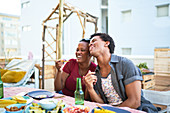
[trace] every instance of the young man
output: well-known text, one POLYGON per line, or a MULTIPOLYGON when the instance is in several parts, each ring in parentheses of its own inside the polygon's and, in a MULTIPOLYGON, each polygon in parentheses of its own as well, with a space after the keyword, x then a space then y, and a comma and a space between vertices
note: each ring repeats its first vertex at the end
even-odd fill
POLYGON ((156 113, 158 112, 156 108, 148 101, 143 97, 141 90, 141 86, 142 76, 138 68, 131 61, 126 58, 115 55, 114 52, 115 45, 113 40, 109 35, 102 33, 97 33, 92 35, 91 36, 91 40, 89 46, 89 50, 91 55, 97 58, 98 65, 95 72, 89 72, 84 78, 85 84, 86 86, 91 99, 93 101, 101 103, 105 103, 117 106, 124 107, 128 107, 148 112, 149 113, 156 113))

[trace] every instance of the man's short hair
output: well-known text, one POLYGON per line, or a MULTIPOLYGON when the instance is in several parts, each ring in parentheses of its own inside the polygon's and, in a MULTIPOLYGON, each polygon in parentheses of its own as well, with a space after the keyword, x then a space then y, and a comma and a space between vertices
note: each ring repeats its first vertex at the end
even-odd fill
POLYGON ((111 38, 108 34, 104 33, 94 33, 96 34, 92 34, 90 38, 91 39, 96 36, 99 36, 102 40, 106 42, 107 41, 111 42, 110 43, 108 46, 110 51, 110 53, 114 53, 115 46, 114 39, 113 41, 112 36, 111 38))

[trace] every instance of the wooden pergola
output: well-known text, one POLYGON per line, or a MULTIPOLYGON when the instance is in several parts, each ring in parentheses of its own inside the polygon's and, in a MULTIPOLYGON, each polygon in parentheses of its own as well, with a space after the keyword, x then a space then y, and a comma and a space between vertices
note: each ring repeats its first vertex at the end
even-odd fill
POLYGON ((79 9, 80 8, 75 7, 68 3, 64 3, 64 1, 62 0, 58 0, 60 1, 58 5, 56 7, 47 18, 43 21, 42 26, 43 24, 42 41, 42 52, 43 50, 42 59, 42 89, 44 89, 44 71, 45 61, 56 61, 56 60, 61 58, 62 54, 62 48, 61 44, 63 29, 63 23, 74 13, 76 14, 78 18, 82 28, 82 38, 84 38, 86 31, 86 23, 89 22, 94 24, 95 28, 94 32, 96 33, 98 29, 97 26, 98 17, 93 16, 90 14, 86 12, 79 9), (50 43, 48 40, 45 36, 46 30, 52 40, 50 43), (50 24, 51 25, 47 25, 49 24, 47 23, 51 21, 59 22, 53 26, 50 24), (55 31, 55 33, 51 33, 54 31, 55 31), (55 45, 55 47, 51 46, 54 45, 55 45), (48 51, 47 49, 48 47, 48 51), (50 52, 49 50, 50 48, 50 52), (46 60, 47 59, 49 60, 46 60))

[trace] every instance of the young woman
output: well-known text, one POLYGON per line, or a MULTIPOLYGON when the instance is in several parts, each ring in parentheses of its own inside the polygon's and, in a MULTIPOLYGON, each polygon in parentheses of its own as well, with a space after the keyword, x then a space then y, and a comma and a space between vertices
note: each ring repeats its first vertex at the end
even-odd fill
MULTIPOLYGON (((56 92, 62 90, 63 94, 74 97, 74 92, 76 89, 76 78, 80 78, 83 79, 83 75, 84 77, 88 72, 89 70, 94 72, 96 68, 96 63, 95 65, 92 61, 91 63, 91 56, 89 52, 89 44, 90 40, 85 39, 81 39, 79 43, 77 49, 75 53, 77 59, 70 59, 64 66, 62 70, 61 68, 63 64, 60 60, 56 62, 56 68, 58 69, 58 73, 56 74, 54 84, 56 92)), ((81 83, 82 83, 82 88, 85 94, 85 85, 83 81, 82 79, 81 83)))

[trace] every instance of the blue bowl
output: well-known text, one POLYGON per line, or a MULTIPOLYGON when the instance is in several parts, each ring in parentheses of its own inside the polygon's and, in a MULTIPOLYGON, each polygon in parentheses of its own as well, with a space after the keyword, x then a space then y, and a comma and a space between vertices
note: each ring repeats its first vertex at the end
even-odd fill
MULTIPOLYGON (((16 107, 20 108, 21 106, 25 106, 27 104, 13 104, 6 107, 9 109, 12 107, 16 107)), ((23 113, 24 110, 19 110, 21 111, 6 111, 6 113, 23 113)))

